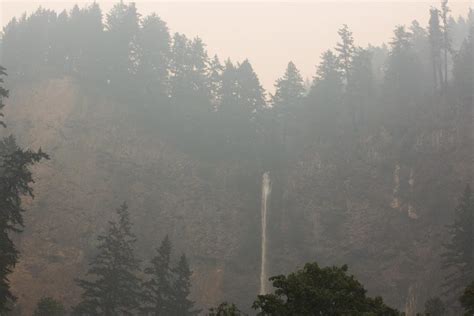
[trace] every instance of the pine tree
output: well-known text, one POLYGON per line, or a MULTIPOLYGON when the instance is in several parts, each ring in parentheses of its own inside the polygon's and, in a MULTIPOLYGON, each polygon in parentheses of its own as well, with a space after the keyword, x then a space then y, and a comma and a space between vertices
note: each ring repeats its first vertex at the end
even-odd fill
POLYGON ((465 311, 465 316, 470 316, 474 315, 474 281, 473 281, 466 287, 460 299, 461 304, 465 311))
POLYGON ((449 225, 450 238, 449 242, 445 245, 446 250, 443 254, 443 268, 449 272, 443 285, 447 294, 452 300, 458 298, 461 292, 467 285, 469 281, 474 280, 474 198, 470 186, 467 185, 455 211, 455 219, 453 225, 449 225))
POLYGON ((340 37, 340 42, 338 42, 335 49, 338 53, 338 60, 341 71, 343 75, 345 84, 348 82, 350 74, 352 62, 353 55, 355 51, 354 40, 351 32, 346 24, 344 24, 343 27, 338 30, 338 33, 340 37))
MULTIPOLYGON (((9 136, 0 140, 0 315, 8 311, 11 303, 15 301, 15 297, 10 290, 10 283, 8 276, 12 271, 18 261, 19 253, 10 237, 10 232, 20 233, 23 227, 23 214, 25 211, 20 200, 24 196, 34 197, 31 185, 34 181, 30 169, 30 167, 43 159, 49 159, 48 155, 44 153, 40 150, 36 152, 29 150, 24 150, 17 145, 13 136, 9 136)), ((3 79, 0 77, 0 117, 4 118, 1 110, 4 106, 3 99, 8 97, 8 91, 3 86, 3 79)), ((0 76, 7 75, 4 68, 0 66, 0 76)), ((0 124, 5 127, 3 119, 0 124)))
POLYGON ((176 266, 173 270, 175 276, 175 280, 173 284, 172 308, 170 315, 179 316, 187 316, 198 315, 201 311, 194 309, 194 302, 189 299, 191 284, 191 280, 192 272, 190 269, 186 256, 182 254, 176 266))
POLYGON ((290 61, 287 66, 285 73, 282 78, 278 79, 275 84, 275 94, 271 96, 272 104, 274 108, 285 112, 290 110, 294 107, 300 104, 304 96, 305 90, 304 86, 303 79, 299 71, 296 67, 294 63, 290 61))
POLYGON ((142 26, 139 33, 138 39, 139 57, 138 74, 143 84, 144 93, 151 98, 152 101, 163 101, 168 89, 168 77, 170 53, 170 36, 168 28, 165 22, 160 19, 157 15, 153 14, 142 19, 142 26))
POLYGON ((425 304, 425 312, 424 310, 425 315, 432 316, 445 316, 446 314, 446 310, 445 306, 443 302, 440 298, 436 297, 435 298, 431 298, 426 301, 425 304))
POLYGON ((142 295, 143 306, 141 309, 145 315, 168 315, 171 313, 172 281, 172 273, 170 265, 172 245, 167 235, 161 243, 160 247, 156 250, 156 254, 151 261, 149 266, 144 271, 148 278, 142 285, 143 290, 142 295))
POLYGON ((443 84, 445 93, 447 88, 448 82, 448 54, 451 50, 451 41, 449 35, 449 15, 450 9, 447 4, 448 4, 448 0, 441 0, 441 16, 443 24, 442 23, 443 42, 444 64, 444 77, 443 84))
POLYGON ((119 221, 110 221, 108 228, 105 234, 98 237, 99 244, 98 248, 99 252, 97 256, 91 262, 87 275, 91 276, 91 280, 77 280, 79 286, 83 289, 82 300, 74 309, 75 315, 103 315, 107 316, 124 315, 130 315, 139 308, 139 293, 140 285, 139 280, 136 275, 139 269, 139 263, 134 254, 134 245, 136 241, 134 234, 132 232, 132 225, 129 218, 128 206, 124 203, 116 210, 119 221))
POLYGON ((217 55, 215 55, 210 62, 209 66, 208 77, 209 89, 211 97, 211 102, 213 106, 213 110, 216 110, 219 106, 221 101, 222 85, 222 73, 224 68, 219 59, 217 55))
POLYGON ((453 69, 453 82, 456 95, 461 103, 465 108, 466 112, 462 114, 469 120, 471 114, 474 97, 474 24, 471 25, 468 36, 464 41, 458 53, 455 55, 453 69))
POLYGON ((442 82, 443 80, 442 76, 441 57, 442 37, 442 33, 440 25, 439 16, 439 10, 435 8, 430 9, 429 31, 430 53, 431 57, 433 76, 433 81, 435 90, 442 86, 442 82))
POLYGON ((41 299, 40 299, 33 314, 33 316, 64 316, 66 315, 66 311, 64 305, 59 301, 51 297, 45 297, 41 299))
POLYGON ((328 50, 322 56, 309 94, 307 100, 309 106, 313 113, 312 115, 316 121, 315 126, 318 130, 318 135, 322 136, 326 133, 331 133, 337 129, 337 120, 341 109, 343 84, 342 75, 338 65, 337 57, 332 51, 328 50))

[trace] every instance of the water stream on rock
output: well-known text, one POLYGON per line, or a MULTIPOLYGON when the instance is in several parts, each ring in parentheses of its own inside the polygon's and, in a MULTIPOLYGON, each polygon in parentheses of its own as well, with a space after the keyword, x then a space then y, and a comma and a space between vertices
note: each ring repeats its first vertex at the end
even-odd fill
POLYGON ((268 202, 271 192, 271 183, 269 173, 265 172, 262 178, 262 186, 261 209, 261 262, 260 285, 260 294, 267 294, 267 287, 268 283, 267 278, 267 232, 267 210, 268 202))

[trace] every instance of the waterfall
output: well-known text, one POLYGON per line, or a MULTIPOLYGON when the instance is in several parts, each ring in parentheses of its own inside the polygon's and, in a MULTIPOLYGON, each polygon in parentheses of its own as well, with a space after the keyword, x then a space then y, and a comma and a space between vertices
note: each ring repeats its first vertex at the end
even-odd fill
POLYGON ((267 266, 266 262, 267 258, 267 210, 268 200, 270 196, 271 190, 271 183, 269 173, 265 172, 262 178, 262 186, 261 209, 261 262, 260 285, 260 295, 267 294, 267 289, 268 279, 266 270, 267 266))

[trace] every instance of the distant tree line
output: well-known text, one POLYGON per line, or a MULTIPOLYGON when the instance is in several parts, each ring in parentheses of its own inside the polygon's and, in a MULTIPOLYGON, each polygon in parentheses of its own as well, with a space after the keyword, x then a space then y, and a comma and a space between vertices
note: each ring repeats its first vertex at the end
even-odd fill
MULTIPOLYGON (((228 59, 223 62, 216 56, 210 57, 202 40, 198 37, 191 39, 180 33, 171 34, 165 22, 156 13, 141 18, 134 3, 126 4, 121 0, 104 16, 98 4, 94 3, 82 8, 76 5, 72 10, 59 13, 41 8, 31 15, 11 20, 3 30, 1 59, 8 69, 13 82, 32 80, 42 77, 57 77, 70 76, 80 81, 81 85, 116 98, 133 109, 148 109, 150 123, 179 141, 183 147, 194 154, 209 158, 215 158, 238 154, 242 157, 265 156, 265 152, 277 149, 284 155, 291 140, 310 137, 317 132, 318 139, 313 142, 322 144, 337 137, 355 138, 380 123, 390 127, 390 122, 404 120, 407 126, 420 119, 420 112, 436 110, 438 116, 448 113, 461 117, 472 100, 472 50, 474 13, 455 19, 450 16, 447 1, 442 1, 441 9, 431 8, 429 26, 423 27, 415 20, 409 27, 397 26, 389 45, 358 47, 347 24, 338 31, 340 39, 335 49, 323 53, 311 85, 307 87, 294 63, 290 62, 283 76, 276 81, 274 93, 265 93, 249 61, 233 62, 228 59)), ((404 131, 404 125, 398 123, 394 132, 404 131)))

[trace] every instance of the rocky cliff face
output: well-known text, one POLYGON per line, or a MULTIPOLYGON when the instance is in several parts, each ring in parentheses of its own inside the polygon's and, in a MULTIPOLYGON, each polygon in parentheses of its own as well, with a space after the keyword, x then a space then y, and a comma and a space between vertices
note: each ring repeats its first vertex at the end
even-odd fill
MULTIPOLYGON (((25 200, 28 205, 25 232, 17 238, 21 251, 21 260, 12 277, 15 292, 25 314, 30 312, 39 298, 46 295, 57 297, 69 305, 76 304, 80 292, 73 279, 82 276, 89 258, 94 255, 97 235, 102 232, 114 209, 124 200, 128 202, 139 243, 138 255, 146 261, 164 236, 169 235, 177 255, 182 251, 189 255, 193 270, 193 297, 204 309, 225 299, 248 306, 258 291, 260 259, 260 181, 263 170, 235 159, 209 162, 192 157, 157 132, 154 124, 135 108, 83 92, 72 79, 64 78, 13 87, 6 111, 8 130, 17 136, 20 144, 36 148, 40 146, 51 155, 51 160, 36 167, 35 201, 25 200)), ((316 260, 324 264, 348 264, 372 294, 383 295, 391 305, 411 311, 421 307, 427 296, 436 295, 439 282, 439 255, 444 234, 443 226, 449 221, 458 194, 472 173, 472 134, 450 124, 431 125, 413 128, 410 137, 401 143, 382 127, 340 152, 338 148, 323 150, 310 147, 290 157, 279 169, 270 170, 273 188, 269 214, 269 275, 292 271, 307 261, 316 260)))

